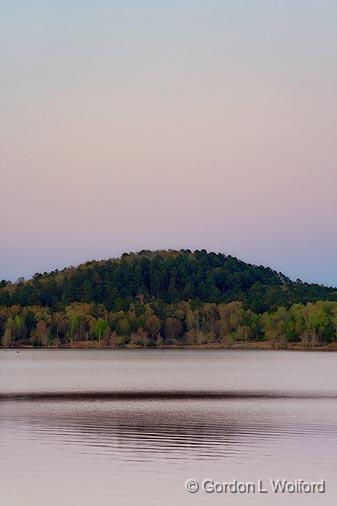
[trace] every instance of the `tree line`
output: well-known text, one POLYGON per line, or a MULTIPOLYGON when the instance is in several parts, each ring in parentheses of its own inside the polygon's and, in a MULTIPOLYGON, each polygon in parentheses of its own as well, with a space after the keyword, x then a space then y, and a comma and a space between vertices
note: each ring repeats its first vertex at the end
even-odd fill
POLYGON ((279 305, 288 308, 293 304, 329 300, 337 301, 337 289, 315 284, 304 283, 300 280, 292 281, 283 274, 266 267, 248 264, 234 257, 199 250, 192 252, 188 250, 170 251, 142 251, 138 253, 123 254, 121 258, 104 261, 94 261, 60 271, 56 270, 50 273, 37 273, 28 281, 20 279, 15 283, 4 281, 0 282, 0 306, 20 305, 24 306, 39 305, 57 311, 74 302, 102 304, 109 311, 127 310, 138 295, 144 297, 145 302, 161 301, 170 304, 191 300, 196 302, 221 304, 240 300, 245 308, 258 313, 275 310, 279 305))
POLYGON ((134 346, 195 345, 220 344, 266 340, 275 343, 304 342, 314 344, 326 344, 336 340, 337 289, 291 280, 283 274, 262 266, 251 265, 233 257, 199 250, 192 252, 188 250, 174 250, 123 254, 121 258, 103 261, 95 261, 49 273, 37 273, 29 280, 20 279, 15 283, 0 281, 0 339, 4 347, 29 346, 75 346, 81 343, 115 347, 134 346))
POLYGON ((158 301, 146 304, 140 296, 127 310, 109 311, 102 305, 73 302, 60 311, 55 311, 43 306, 31 306, 25 307, 17 305, 0 308, 0 332, 2 345, 7 348, 25 346, 44 347, 69 347, 97 345, 114 348, 136 346, 153 346, 182 345, 186 346, 201 345, 228 345, 243 342, 269 341, 273 345, 285 345, 289 343, 300 343, 308 345, 317 346, 337 341, 337 302, 325 301, 305 304, 294 304, 290 308, 280 307, 275 311, 258 314, 249 309, 245 309, 241 302, 235 301, 225 304, 185 302, 168 304, 158 301))

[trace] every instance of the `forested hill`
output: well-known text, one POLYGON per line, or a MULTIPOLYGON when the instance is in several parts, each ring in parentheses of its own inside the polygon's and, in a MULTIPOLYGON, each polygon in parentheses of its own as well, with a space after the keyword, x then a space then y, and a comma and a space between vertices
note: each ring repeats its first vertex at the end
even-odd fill
POLYGON ((123 254, 121 258, 102 261, 91 261, 77 267, 73 267, 42 274, 35 274, 31 280, 12 283, 4 281, 0 283, 0 306, 18 305, 22 306, 39 305, 56 309, 62 308, 73 302, 103 304, 108 311, 125 310, 137 299, 143 302, 160 301, 169 304, 189 300, 204 303, 227 303, 233 301, 241 301, 244 307, 258 313, 273 310, 280 306, 289 307, 295 303, 304 303, 322 300, 337 301, 337 289, 298 281, 294 282, 284 275, 266 267, 248 264, 233 257, 222 254, 209 253, 204 250, 197 251, 182 250, 178 251, 142 251, 138 253, 123 254))

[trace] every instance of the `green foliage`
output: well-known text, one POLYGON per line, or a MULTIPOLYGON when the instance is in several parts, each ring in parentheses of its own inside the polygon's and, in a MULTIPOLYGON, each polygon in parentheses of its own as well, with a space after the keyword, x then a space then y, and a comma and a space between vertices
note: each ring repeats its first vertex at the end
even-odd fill
POLYGON ((96 322, 95 327, 95 336, 100 339, 102 337, 106 330, 108 326, 108 322, 99 318, 96 322))
POLYGON ((94 305, 75 303, 58 312, 38 306, 31 306, 29 310, 30 319, 34 321, 33 325, 27 323, 27 308, 18 305, 0 308, 0 317, 4 322, 2 334, 2 343, 4 347, 27 345, 38 346, 74 346, 96 340, 104 346, 119 347, 128 345, 133 346, 193 345, 198 344, 225 344, 263 340, 270 341, 273 346, 299 342, 308 347, 331 343, 337 340, 337 302, 321 301, 304 305, 296 304, 287 309, 281 306, 274 311, 260 315, 244 308, 241 302, 234 301, 227 304, 201 303, 195 308, 193 302, 184 302, 168 304, 155 302, 137 306, 137 314, 133 305, 127 310, 105 312, 105 318, 100 317, 101 308, 94 305))
POLYGON ((337 300, 337 290, 314 284, 309 284, 299 281, 293 282, 282 274, 265 267, 248 264, 233 257, 220 254, 208 253, 204 250, 192 252, 188 250, 159 252, 144 251, 137 253, 124 254, 120 259, 89 262, 78 267, 42 274, 36 274, 33 279, 12 284, 6 282, 0 283, 0 306, 9 306, 17 304, 24 306, 39 305, 57 310, 75 302, 101 305, 109 311, 126 310, 140 297, 145 302, 160 301, 166 304, 192 300, 196 302, 223 303, 240 300, 246 309, 261 313, 275 309, 279 306, 289 308, 292 304, 312 302, 319 300, 337 300))
POLYGON ((120 259, 97 262, 89 262, 78 267, 36 275, 29 281, 21 280, 15 284, 0 281, 0 337, 4 347, 27 345, 38 346, 75 346, 80 343, 98 340, 100 344, 112 347, 211 344, 267 340, 276 345, 300 342, 308 346, 326 344, 336 340, 337 320, 337 289, 300 282, 293 282, 282 274, 264 267, 251 265, 229 256, 202 251, 181 250, 124 254, 120 259))

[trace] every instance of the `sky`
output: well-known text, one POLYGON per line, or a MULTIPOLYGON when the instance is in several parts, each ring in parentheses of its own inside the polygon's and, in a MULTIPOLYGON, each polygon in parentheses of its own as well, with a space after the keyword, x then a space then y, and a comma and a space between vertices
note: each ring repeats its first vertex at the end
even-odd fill
POLYGON ((337 286, 337 0, 94 0, 57 0, 2 0, 0 4, 0 278, 13 280, 89 260, 115 257, 126 251, 146 249, 203 249, 230 254, 252 263, 268 265, 294 278, 337 286))

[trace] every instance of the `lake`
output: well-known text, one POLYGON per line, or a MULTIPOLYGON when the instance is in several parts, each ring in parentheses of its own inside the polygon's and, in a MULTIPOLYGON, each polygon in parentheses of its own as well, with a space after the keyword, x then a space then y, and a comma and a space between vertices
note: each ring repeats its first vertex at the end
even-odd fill
POLYGON ((0 504, 6 506, 99 506, 228 504, 233 505, 337 505, 337 353, 272 351, 188 350, 132 350, 118 351, 52 350, 1 350, 0 358, 0 504), (325 492, 273 492, 273 479, 311 482, 324 481, 325 492), (200 489, 193 494, 186 490, 185 483, 189 478, 197 481, 200 489), (256 485, 255 490, 245 491, 246 483, 256 485), (221 488, 223 482, 231 484, 225 493, 221 488), (261 482, 267 493, 256 490, 261 482))

